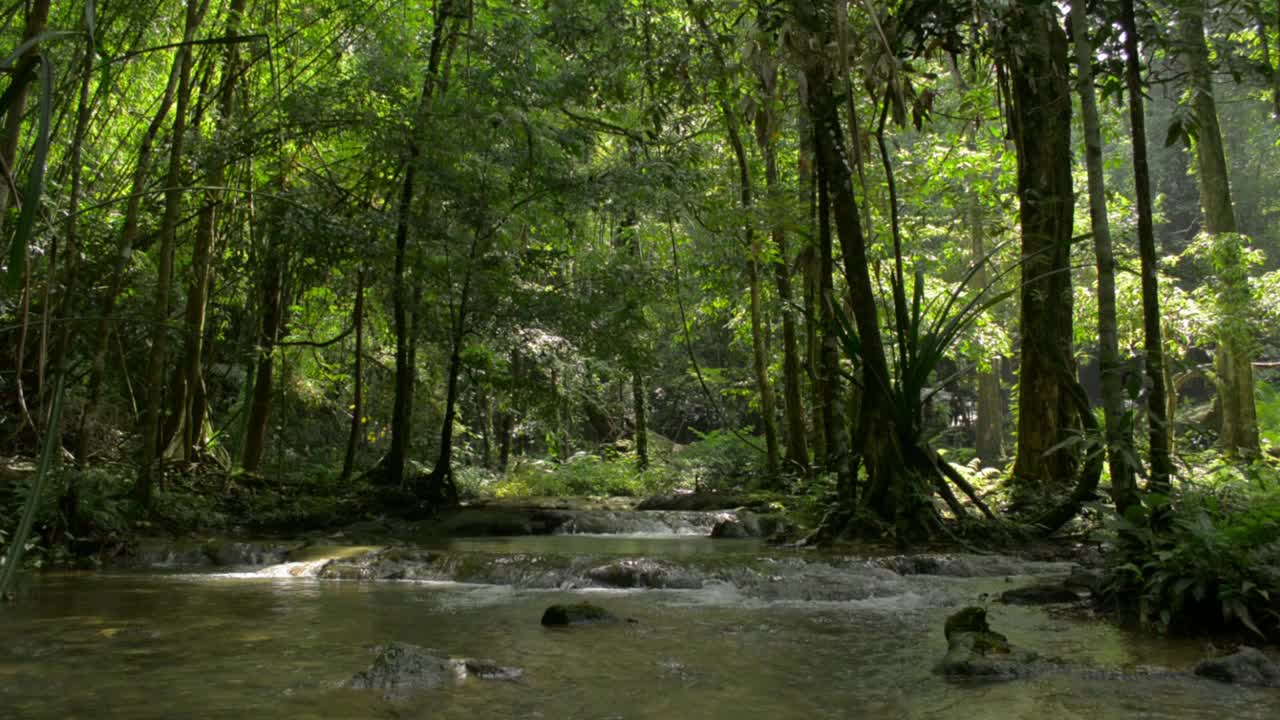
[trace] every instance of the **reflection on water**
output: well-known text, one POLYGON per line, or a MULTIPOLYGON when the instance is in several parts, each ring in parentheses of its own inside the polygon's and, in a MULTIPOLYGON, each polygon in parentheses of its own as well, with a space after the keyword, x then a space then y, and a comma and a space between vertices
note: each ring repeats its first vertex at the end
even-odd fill
POLYGON ((1197 646, 1130 636, 1105 624, 1055 617, 1040 610, 993 606, 991 620, 1015 642, 1093 669, 1088 672, 1053 674, 1030 681, 990 685, 952 685, 929 671, 945 649, 940 626, 951 607, 1006 583, 1005 579, 909 578, 890 594, 849 602, 772 602, 744 597, 722 582, 694 591, 546 591, 447 583, 355 583, 293 578, 134 574, 68 574, 28 578, 18 604, 0 612, 0 718, 43 718, 490 718, 965 718, 1280 718, 1280 693, 1227 687, 1166 671, 1185 671, 1200 652, 1197 646), (399 640, 525 669, 517 683, 470 682, 396 705, 337 685, 369 663, 368 645, 399 640), (552 631, 537 623, 546 604, 586 597, 639 622, 552 631))

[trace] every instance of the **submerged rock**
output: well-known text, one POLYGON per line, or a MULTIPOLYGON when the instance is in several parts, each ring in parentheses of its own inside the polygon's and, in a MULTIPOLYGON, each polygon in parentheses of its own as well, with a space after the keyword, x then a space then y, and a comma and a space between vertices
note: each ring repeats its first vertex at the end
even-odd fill
POLYGON ((1028 677, 1036 673, 1034 662, 1038 659, 1035 653, 1013 647, 1005 636, 990 629, 984 607, 966 607, 947 619, 944 630, 948 643, 948 652, 937 667, 938 671, 951 678, 1011 679, 1028 677))
POLYGON ((1226 683, 1280 688, 1280 665, 1272 661, 1260 651, 1251 647, 1243 647, 1231 655, 1203 660, 1195 666, 1194 674, 1226 683))
POLYGON ((491 661, 465 658, 451 658, 436 651, 406 643, 395 642, 375 648, 376 657, 370 667, 356 674, 345 684, 347 688, 381 690, 385 698, 398 698, 418 692, 440 688, 458 683, 470 677, 485 680, 512 681, 523 675, 520 669, 499 666, 491 661))
POLYGON ((1004 604, 1015 605, 1039 605, 1077 602, 1080 598, 1076 592, 1061 584, 1037 584, 1030 586, 1008 590, 1001 594, 1000 599, 1004 604))
POLYGON ((541 625, 549 627, 559 627, 584 624, 617 622, 618 618, 606 609, 586 602, 574 604, 552 605, 546 609, 541 619, 541 625))

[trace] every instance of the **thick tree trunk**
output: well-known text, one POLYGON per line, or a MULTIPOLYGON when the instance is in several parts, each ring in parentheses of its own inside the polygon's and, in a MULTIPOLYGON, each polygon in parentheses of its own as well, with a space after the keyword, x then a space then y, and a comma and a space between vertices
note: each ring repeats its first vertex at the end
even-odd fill
POLYGON ((1106 442, 1112 485, 1112 499, 1121 514, 1139 502, 1132 459, 1136 455, 1128 425, 1125 420, 1123 376, 1125 369, 1119 354, 1117 320, 1114 253, 1107 212, 1101 135, 1092 70, 1093 51, 1089 36, 1089 22, 1083 0, 1072 0, 1071 11, 1085 145, 1090 215, 1098 277, 1098 318, 1099 356, 1106 442))
MULTIPOLYGON (((1204 214, 1206 232, 1211 234, 1236 233, 1237 227, 1231 197, 1226 160, 1213 91, 1210 65, 1204 32, 1202 0, 1192 0, 1180 11, 1179 24, 1183 56, 1190 88, 1192 110, 1197 128, 1195 146, 1201 202, 1204 214)), ((1228 454, 1252 457, 1260 452, 1250 350, 1244 338, 1225 337, 1220 340, 1217 362, 1223 396, 1223 412, 1220 442, 1228 454)))
MULTIPOLYGON (((803 32, 797 42, 810 47, 802 57, 807 87, 807 112, 813 124, 819 180, 819 224, 826 223, 825 195, 829 195, 831 214, 840 240, 855 328, 858 337, 862 384, 857 440, 853 446, 867 472, 868 484, 858 504, 895 525, 902 540, 917 532, 928 515, 932 483, 922 490, 914 484, 919 475, 909 469, 900 441, 910 433, 898 427, 891 395, 891 379, 880 328, 879 310, 872 284, 859 212, 852 190, 851 172, 835 94, 835 81, 823 55, 812 49, 828 46, 832 8, 807 0, 793 1, 797 25, 803 32)), ((823 311, 826 315, 824 358, 834 350, 834 301, 830 289, 831 267, 827 257, 823 257, 823 311)), ((846 503, 854 499, 852 462, 841 460, 835 469, 846 503)), ((832 435, 846 431, 846 427, 828 427, 828 457, 836 457, 842 449, 832 435)), ((826 396, 839 397, 827 386, 826 396)))
MULTIPOLYGON (((1126 80, 1130 103, 1130 123, 1138 216, 1138 237, 1141 262, 1145 361, 1145 370, 1150 389, 1147 397, 1150 453, 1151 457, 1150 488, 1168 494, 1172 467, 1171 459, 1173 428, 1167 397, 1173 390, 1168 384, 1168 373, 1165 363, 1159 302, 1158 279, 1159 268, 1154 236, 1152 197, 1147 155, 1144 104, 1141 85, 1137 30, 1132 0, 1122 0, 1122 20, 1125 30, 1126 80)), ((1114 472, 1113 468, 1113 495, 1121 513, 1138 502, 1134 480, 1126 478, 1129 484, 1124 490, 1129 495, 1122 499, 1114 488, 1114 472)))
POLYGON ((1012 482, 1016 501, 1035 501, 1047 492, 1067 490, 1076 476, 1079 462, 1079 447, 1066 442, 1078 428, 1076 410, 1069 395, 1069 385, 1074 382, 1075 368, 1072 351, 1072 296, 1070 264, 1074 195, 1071 176, 1071 99, 1068 81, 1066 36, 1056 19, 1054 5, 1046 3, 1014 3, 1005 15, 1004 62, 1010 76, 1010 123, 1018 160, 1018 188, 1022 234, 1020 307, 1021 349, 1017 446, 1012 482))
POLYGON ((355 344, 352 374, 354 383, 352 406, 352 418, 345 453, 341 478, 344 482, 351 477, 354 469, 355 455, 361 443, 364 421, 363 392, 364 316, 364 303, 366 270, 362 267, 358 270, 356 296, 353 312, 353 323, 355 335, 355 344))
MULTIPOLYGON (((183 193, 182 180, 188 112, 192 88, 191 76, 194 55, 189 45, 178 50, 180 61, 179 79, 171 141, 169 165, 166 177, 164 213, 161 225, 156 287, 151 316, 151 347, 146 384, 147 404, 141 427, 142 450, 139 475, 133 494, 144 507, 150 506, 155 474, 161 462, 164 448, 161 433, 163 426, 163 391, 168 359, 168 320, 177 228, 183 193)), ((189 2, 186 12, 184 42, 192 41, 208 3, 189 2)))

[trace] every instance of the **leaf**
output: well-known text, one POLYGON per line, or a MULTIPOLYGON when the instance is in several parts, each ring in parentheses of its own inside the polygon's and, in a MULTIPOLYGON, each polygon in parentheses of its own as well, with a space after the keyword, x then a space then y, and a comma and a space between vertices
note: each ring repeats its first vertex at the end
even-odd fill
POLYGON ((1166 133, 1165 143, 1165 147, 1170 147, 1176 144, 1185 137, 1185 133, 1181 118, 1175 115, 1171 121, 1166 133))
POLYGON ((27 248, 31 240, 43 193, 49 148, 52 111, 52 95, 53 75, 51 62, 43 56, 36 56, 40 67, 41 90, 39 97, 39 128, 34 150, 34 158, 26 187, 24 200, 10 250, 8 284, 10 290, 15 291, 21 286, 25 272, 27 248))

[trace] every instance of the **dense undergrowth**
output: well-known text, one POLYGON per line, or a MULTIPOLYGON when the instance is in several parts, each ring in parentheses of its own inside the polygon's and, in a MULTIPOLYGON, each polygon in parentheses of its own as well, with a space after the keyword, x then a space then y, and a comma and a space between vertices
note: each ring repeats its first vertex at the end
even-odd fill
POLYGON ((1174 497, 1148 511, 1113 520, 1103 534, 1115 547, 1108 591, 1110 599, 1134 614, 1142 624, 1163 631, 1191 634, 1240 629, 1264 638, 1280 640, 1280 472, 1274 462, 1258 461, 1246 466, 1228 464, 1206 457, 1204 463, 1193 465, 1174 497))

